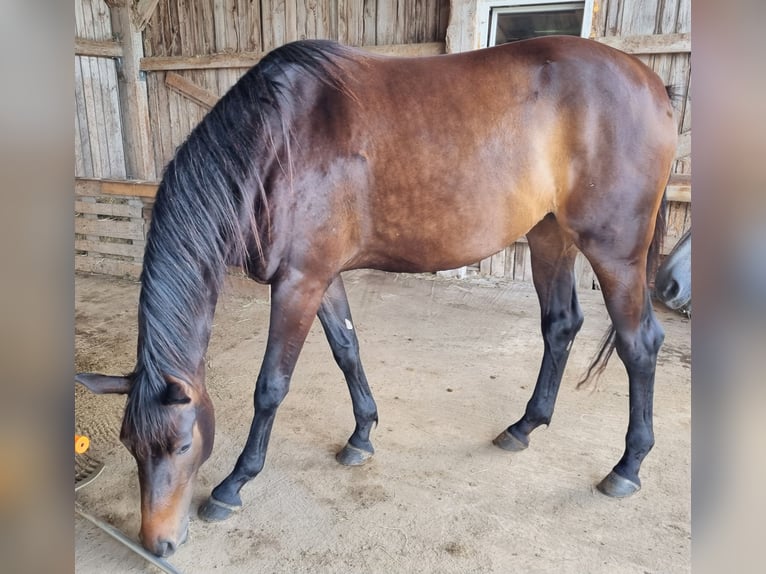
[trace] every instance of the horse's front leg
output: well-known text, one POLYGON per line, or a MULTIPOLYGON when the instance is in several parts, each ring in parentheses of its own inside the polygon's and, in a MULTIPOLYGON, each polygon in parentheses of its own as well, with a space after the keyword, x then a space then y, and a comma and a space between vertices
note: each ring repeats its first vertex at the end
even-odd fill
POLYGON ((335 457, 341 464, 354 466, 363 464, 375 453, 369 437, 372 427, 378 420, 377 408, 369 387, 360 359, 358 341, 352 320, 347 298, 341 277, 337 276, 325 293, 318 314, 335 359, 346 379, 352 401, 356 427, 344 448, 335 457))
POLYGON ((296 272, 273 284, 268 342, 260 372, 257 379, 254 396, 254 416, 245 446, 233 470, 212 492, 208 500, 199 508, 199 516, 206 521, 219 521, 227 518, 243 505, 239 493, 245 484, 254 478, 263 468, 270 434, 277 409, 288 392, 290 380, 301 349, 319 307, 327 282, 312 278, 296 272))

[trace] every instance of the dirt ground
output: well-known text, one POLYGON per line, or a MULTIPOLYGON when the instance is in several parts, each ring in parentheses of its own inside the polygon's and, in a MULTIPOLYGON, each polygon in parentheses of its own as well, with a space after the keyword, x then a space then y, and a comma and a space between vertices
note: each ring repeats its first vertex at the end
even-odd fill
MULTIPOLYGON (((529 450, 512 454, 494 447, 490 440, 522 414, 533 388, 542 354, 538 305, 532 285, 481 280, 458 280, 363 271, 344 275, 367 374, 379 409, 380 423, 371 436, 377 453, 365 467, 345 468, 333 459, 353 429, 351 402, 343 379, 316 320, 298 364, 289 395, 277 415, 264 471, 242 491, 245 508, 226 522, 208 525, 196 518, 196 508, 231 469, 245 440, 252 414, 252 391, 264 348, 268 317, 268 290, 243 280, 233 280, 219 304, 208 359, 208 386, 216 408, 217 432, 214 453, 200 471, 194 497, 189 539, 168 561, 185 573, 304 572, 317 573, 466 572, 676 573, 690 571, 690 428, 691 418, 690 321, 658 307, 667 338, 660 355, 655 398, 655 446, 642 467, 643 490, 629 499, 613 500, 593 488, 621 456, 628 417, 627 378, 616 355, 595 389, 574 388, 609 323, 598 291, 579 293, 586 321, 574 345, 551 426, 534 432, 529 450)), ((92 439, 89 457, 106 464, 101 476, 77 492, 76 499, 86 510, 136 538, 140 520, 136 464, 117 439, 124 398, 92 395, 76 388, 76 425, 92 439)), ((137 283, 92 276, 76 277, 76 370, 127 373, 135 364, 137 283)), ((155 572, 155 568, 80 517, 75 516, 76 572, 155 572)))

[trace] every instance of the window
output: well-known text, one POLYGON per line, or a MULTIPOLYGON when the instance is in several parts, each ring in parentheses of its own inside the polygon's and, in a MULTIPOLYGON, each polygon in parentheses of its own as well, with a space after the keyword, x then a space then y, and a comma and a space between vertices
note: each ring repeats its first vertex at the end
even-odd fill
POLYGON ((478 4, 479 27, 481 32, 480 39, 481 47, 492 46, 534 37, 552 35, 571 35, 588 37, 590 30, 593 0, 584 0, 569 2, 546 0, 480 0, 478 4))

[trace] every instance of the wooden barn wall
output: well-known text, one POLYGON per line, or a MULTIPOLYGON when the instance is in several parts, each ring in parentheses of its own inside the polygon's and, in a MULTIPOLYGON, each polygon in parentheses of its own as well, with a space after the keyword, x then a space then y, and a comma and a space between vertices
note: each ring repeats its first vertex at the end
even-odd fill
MULTIPOLYGON (((348 45, 365 46, 443 42, 449 13, 449 0, 263 0, 160 0, 144 32, 144 51, 146 57, 172 57, 220 54, 263 54, 287 42, 307 38, 336 40, 348 45)), ((209 102, 224 94, 253 62, 245 62, 244 66, 213 69, 152 70, 147 72, 150 111, 156 164, 163 167, 208 109, 169 87, 168 82, 183 85, 186 81, 209 102)))
MULTIPOLYGON (((126 173, 117 78, 116 60, 110 58, 75 55, 75 99, 76 103, 75 122, 75 175, 80 177, 126 178, 126 173)), ((86 40, 111 40, 113 36, 109 9, 103 0, 75 0, 76 36, 86 40)))
MULTIPOLYGON (((451 41, 451 29, 460 14, 469 14, 476 0, 137 0, 75 0, 76 28, 75 82, 76 220, 76 269, 131 276, 139 274, 155 185, 124 181, 128 176, 156 180, 174 152, 217 99, 264 54, 283 43, 304 38, 330 38, 349 45, 377 47, 403 54, 441 53, 447 48, 468 50, 471 39, 461 45, 451 41), (128 51, 124 31, 129 20, 133 41, 128 51), (135 73, 126 81, 131 54, 135 73), (134 102, 136 93, 142 92, 144 104, 134 102), (133 98, 129 100, 126 87, 132 81, 133 98), (125 109, 126 100, 138 107, 125 109)), ((623 47, 690 32, 690 0, 595 0, 591 37, 623 47)), ((666 253, 691 224, 688 190, 691 170, 691 98, 689 90, 691 51, 664 52, 656 49, 636 54, 676 90, 674 103, 682 145, 674 169, 675 177, 686 178, 687 200, 669 203, 666 253)), ((469 268, 467 272, 531 282, 530 251, 524 239, 469 268)), ((583 257, 577 258, 576 269, 579 288, 599 288, 591 268, 583 257)))

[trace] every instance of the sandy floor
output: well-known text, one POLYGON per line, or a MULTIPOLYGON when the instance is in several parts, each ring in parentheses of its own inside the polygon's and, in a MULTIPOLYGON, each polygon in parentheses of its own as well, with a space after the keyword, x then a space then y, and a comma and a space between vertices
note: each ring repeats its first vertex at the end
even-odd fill
MULTIPOLYGON (((667 334, 659 360, 655 408, 656 446, 642 467, 643 490, 625 501, 606 498, 593 487, 621 456, 628 415, 626 375, 616 355, 596 389, 576 391, 575 385, 608 324, 599 292, 580 293, 586 321, 573 349, 551 427, 534 432, 529 450, 512 455, 491 445, 491 439, 521 415, 532 390, 542 354, 537 300, 531 285, 359 272, 345 276, 368 377, 379 408, 380 426, 372 433, 377 455, 363 468, 341 468, 332 457, 353 430, 351 403, 342 377, 316 320, 296 370, 291 391, 278 413, 264 472, 243 490, 244 509, 227 522, 207 525, 192 515, 189 540, 169 561, 182 572, 381 572, 471 572, 674 573, 690 571, 690 321, 658 308, 667 334)), ((252 414, 252 391, 265 343, 269 295, 263 287, 236 280, 220 302, 209 354, 208 386, 216 407, 217 433, 214 454, 201 469, 193 503, 195 508, 231 469, 244 442, 252 414)), ((76 494, 84 508, 135 538, 140 523, 136 464, 117 438, 124 398, 94 396, 76 388, 77 428, 92 438, 91 459, 106 463, 101 476, 76 494)), ((76 370, 128 373, 135 358, 137 283, 79 275, 76 280, 76 370)), ((77 516, 75 523, 77 573, 155 572, 152 566, 77 516)))

